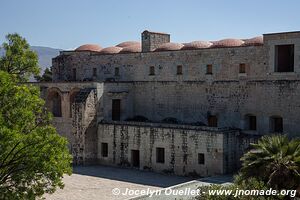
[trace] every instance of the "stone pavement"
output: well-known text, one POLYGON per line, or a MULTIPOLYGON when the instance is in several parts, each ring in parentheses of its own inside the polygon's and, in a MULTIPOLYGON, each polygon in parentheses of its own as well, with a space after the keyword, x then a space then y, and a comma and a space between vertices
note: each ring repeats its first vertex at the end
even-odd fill
POLYGON ((111 191, 115 188, 118 188, 122 194, 127 188, 135 190, 146 189, 158 189, 168 187, 182 183, 193 180, 191 178, 175 176, 170 176, 162 174, 155 173, 136 170, 102 166, 86 166, 84 167, 74 167, 72 176, 65 176, 64 178, 65 188, 62 190, 57 190, 54 194, 50 195, 45 195, 46 200, 113 200, 126 199, 131 198, 138 195, 113 195, 111 191))

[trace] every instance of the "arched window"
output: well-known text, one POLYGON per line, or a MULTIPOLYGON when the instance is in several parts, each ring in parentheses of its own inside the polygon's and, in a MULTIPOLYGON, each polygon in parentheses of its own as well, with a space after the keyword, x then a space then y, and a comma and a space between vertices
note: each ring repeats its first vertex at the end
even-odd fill
POLYGON ((54 117, 62 117, 61 100, 61 96, 58 91, 54 90, 53 90, 48 93, 48 95, 47 102, 49 110, 52 112, 54 117))

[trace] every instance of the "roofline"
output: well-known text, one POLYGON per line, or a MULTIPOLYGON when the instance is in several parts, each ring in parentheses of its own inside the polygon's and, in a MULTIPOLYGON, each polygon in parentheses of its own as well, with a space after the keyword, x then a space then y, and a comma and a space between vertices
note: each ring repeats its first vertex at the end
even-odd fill
POLYGON ((157 34, 165 35, 169 35, 170 37, 170 34, 161 32, 157 32, 146 30, 145 30, 141 33, 147 32, 157 34))
POLYGON ((266 33, 262 35, 271 35, 284 34, 289 34, 296 33, 300 33, 300 31, 291 31, 287 32, 283 32, 271 33, 266 33))

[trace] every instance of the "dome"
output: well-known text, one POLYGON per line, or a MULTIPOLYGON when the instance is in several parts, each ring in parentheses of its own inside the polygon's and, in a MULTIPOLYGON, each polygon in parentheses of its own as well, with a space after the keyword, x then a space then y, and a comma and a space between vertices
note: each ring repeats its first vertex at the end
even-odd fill
POLYGON ((213 42, 213 45, 210 47, 233 47, 240 46, 244 44, 244 41, 239 39, 225 39, 221 40, 213 42))
POLYGON ((121 43, 115 46, 119 47, 123 47, 122 48, 134 45, 141 45, 140 42, 134 41, 126 41, 121 43))
POLYGON ((254 37, 249 39, 245 39, 244 42, 246 42, 242 45, 244 46, 250 46, 263 45, 263 36, 256 36, 258 37, 254 37))
POLYGON ((139 44, 135 45, 133 45, 125 47, 119 52, 121 53, 134 53, 141 52, 141 45, 139 44))
POLYGON ((86 45, 81 45, 81 46, 75 49, 75 51, 95 51, 99 52, 102 48, 102 47, 96 44, 84 44, 86 45))
POLYGON ((209 48, 212 44, 211 42, 205 41, 192 41, 194 42, 187 43, 186 42, 182 48, 182 50, 191 50, 196 49, 209 48))
POLYGON ((120 47, 116 47, 115 46, 111 47, 104 48, 99 52, 102 54, 114 54, 118 53, 123 49, 120 47))
POLYGON ((155 51, 169 51, 178 50, 183 49, 181 48, 185 45, 178 43, 165 43, 159 46, 159 47, 154 50, 155 51))

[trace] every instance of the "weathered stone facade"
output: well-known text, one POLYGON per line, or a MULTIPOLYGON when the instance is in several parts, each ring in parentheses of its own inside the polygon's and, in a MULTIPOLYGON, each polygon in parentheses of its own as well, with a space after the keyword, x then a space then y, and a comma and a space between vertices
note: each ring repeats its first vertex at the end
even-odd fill
POLYGON ((251 142, 261 135, 277 132, 285 133, 292 137, 299 137, 300 131, 299 119, 300 115, 300 32, 264 34, 262 44, 248 45, 242 41, 240 46, 212 47, 185 50, 155 51, 160 45, 170 42, 170 35, 145 31, 142 35, 142 52, 105 54, 93 51, 64 51, 57 57, 53 59, 53 83, 39 83, 48 106, 55 114, 54 123, 60 133, 68 138, 75 164, 97 163, 101 164, 130 166, 157 171, 163 171, 183 175, 194 173, 204 176, 233 172, 239 165, 239 158, 251 142), (163 153, 164 160, 156 159, 156 153, 163 153), (285 62, 288 68, 281 64, 285 62))

